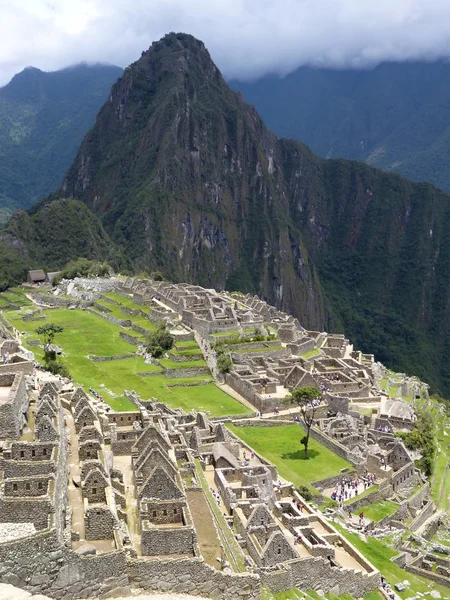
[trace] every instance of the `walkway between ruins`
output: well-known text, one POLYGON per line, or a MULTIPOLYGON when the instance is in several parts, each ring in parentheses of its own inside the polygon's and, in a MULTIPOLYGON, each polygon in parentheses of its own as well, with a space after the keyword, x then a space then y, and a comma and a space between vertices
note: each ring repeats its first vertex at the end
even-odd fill
POLYGON ((186 495, 196 531, 197 535, 197 540, 200 547, 201 553, 206 562, 212 567, 217 568, 219 563, 216 558, 222 558, 222 552, 215 525, 207 502, 205 496, 202 491, 187 491, 186 495))
MULTIPOLYGON (((64 412, 67 429, 69 430, 69 442, 70 446, 69 459, 69 479, 68 490, 69 502, 72 509, 72 531, 79 532, 80 541, 85 541, 84 511, 81 487, 81 477, 78 446, 78 437, 76 433, 74 421, 70 412, 65 409, 64 412), (75 486, 74 481, 76 482, 78 487, 75 486)), ((74 547, 77 545, 74 542, 74 547)))
POLYGON ((131 538, 132 543, 138 554, 141 555, 141 542, 140 527, 137 503, 133 478, 133 472, 131 455, 114 455, 114 468, 118 469, 123 475, 123 481, 125 488, 125 492, 128 528, 131 538))

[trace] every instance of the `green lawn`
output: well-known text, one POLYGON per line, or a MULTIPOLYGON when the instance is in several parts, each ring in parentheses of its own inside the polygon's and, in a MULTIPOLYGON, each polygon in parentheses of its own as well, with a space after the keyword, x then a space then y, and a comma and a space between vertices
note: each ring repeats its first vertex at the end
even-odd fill
MULTIPOLYGON (((249 413, 247 408, 217 387, 213 381, 207 385, 183 387, 167 387, 172 384, 203 381, 211 378, 206 376, 178 379, 167 379, 163 374, 149 377, 142 377, 137 374, 143 372, 160 372, 160 368, 154 365, 146 365, 142 356, 112 361, 94 362, 88 359, 88 355, 99 356, 109 356, 134 352, 135 347, 121 339, 119 335, 121 328, 88 311, 60 309, 50 309, 43 312, 48 321, 63 326, 65 331, 57 336, 56 343, 63 348, 64 359, 75 382, 87 388, 92 387, 102 395, 105 401, 116 410, 133 410, 135 406, 123 397, 124 389, 134 390, 145 399, 154 397, 174 408, 180 407, 187 411, 193 409, 211 412, 211 416, 219 416, 249 413), (116 397, 111 396, 107 390, 111 391, 116 397), (105 388, 100 388, 100 384, 104 384, 105 388)), ((23 322, 16 311, 10 311, 4 315, 18 330, 27 334, 30 340, 37 339, 36 329, 43 322, 23 322)), ((42 358, 42 350, 33 346, 31 349, 38 358, 42 358)), ((179 369, 184 363, 174 363, 179 369)))
POLYGON ((32 301, 25 295, 30 291, 23 288, 18 287, 16 288, 11 288, 1 294, 2 305, 13 304, 17 306, 28 306, 32 304, 32 301))
POLYGON ((383 500, 376 503, 363 507, 361 510, 363 510, 365 518, 377 522, 388 516, 392 515, 399 507, 399 505, 393 502, 385 500, 383 500))
POLYGON ((306 359, 312 358, 320 355, 320 351, 318 348, 314 348, 302 354, 301 353, 301 358, 306 359))
POLYGON ((357 534, 351 534, 336 522, 334 526, 374 565, 392 586, 405 580, 409 581, 411 585, 403 592, 395 592, 402 598, 407 598, 412 596, 419 592, 429 592, 431 582, 431 589, 439 590, 443 598, 450 598, 450 589, 439 585, 424 578, 417 576, 402 569, 395 564, 390 559, 398 554, 397 551, 385 545, 380 541, 372 537, 368 536, 365 541, 357 534))
POLYGON ((107 314, 116 318, 124 320, 129 320, 136 325, 150 331, 154 331, 156 328, 146 317, 141 314, 135 316, 127 314, 121 311, 120 306, 111 304, 104 300, 97 300, 96 303, 108 309, 107 314))
POLYGON ((304 460, 304 451, 299 441, 304 435, 303 429, 298 425, 293 425, 270 427, 236 427, 230 424, 229 428, 254 449, 276 465, 280 475, 284 478, 293 482, 296 486, 309 484, 338 474, 341 469, 352 468, 350 464, 311 438, 309 445, 309 460, 304 460))
MULTIPOLYGON (((311 589, 306 592, 303 592, 296 588, 291 589, 284 592, 273 593, 267 588, 262 588, 261 593, 261 600, 269 600, 273 599, 278 600, 300 600, 303 598, 306 600, 321 600, 324 598, 311 589)), ((354 596, 347 594, 337 596, 333 594, 326 594, 325 597, 328 600, 354 600, 354 596)), ((364 594, 363 600, 382 600, 383 598, 379 591, 376 590, 365 595, 364 594)))

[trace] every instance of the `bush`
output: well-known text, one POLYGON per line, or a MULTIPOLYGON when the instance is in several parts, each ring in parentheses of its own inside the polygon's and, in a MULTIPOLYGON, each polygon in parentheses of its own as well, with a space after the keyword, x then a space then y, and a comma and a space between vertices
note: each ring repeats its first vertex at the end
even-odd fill
POLYGON ((432 474, 434 465, 434 459, 436 451, 436 447, 433 424, 430 416, 425 413, 419 413, 418 418, 414 425, 414 429, 409 432, 403 432, 398 434, 405 444, 406 448, 413 450, 419 450, 422 455, 421 459, 417 461, 417 465, 428 477, 432 474))
POLYGON ((89 260, 85 258, 80 258, 69 262, 53 280, 53 285, 55 286, 59 284, 62 279, 73 279, 76 277, 109 277, 114 274, 112 269, 109 264, 105 262, 101 263, 96 261, 89 260))
POLYGON ((174 343, 174 338, 167 329, 165 324, 161 324, 155 332, 148 334, 145 341, 145 345, 147 352, 151 353, 152 356, 156 358, 160 358, 163 354, 172 348, 174 343))
POLYGON ((301 484, 298 488, 298 491, 301 496, 307 501, 311 501, 313 497, 311 491, 306 486, 302 485, 301 484))
POLYGON ((150 274, 151 279, 155 281, 163 281, 164 279, 164 277, 162 273, 158 270, 153 272, 150 274))
POLYGON ((233 365, 232 361, 229 355, 227 354, 222 354, 218 357, 217 362, 217 367, 221 373, 228 373, 231 369, 233 365))
POLYGON ((63 364, 59 362, 56 360, 50 360, 45 363, 45 368, 50 372, 55 375, 62 375, 60 376, 65 377, 69 378, 70 376, 68 368, 63 364))

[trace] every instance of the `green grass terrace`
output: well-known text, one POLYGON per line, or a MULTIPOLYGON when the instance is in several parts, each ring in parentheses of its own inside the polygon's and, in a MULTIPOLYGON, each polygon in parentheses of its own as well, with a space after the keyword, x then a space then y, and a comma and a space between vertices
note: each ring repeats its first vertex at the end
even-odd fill
MULTIPOLYGON (((4 313, 5 318, 18 330, 24 334, 23 339, 24 345, 34 352, 37 359, 42 359, 43 351, 35 346, 31 347, 26 342, 38 339, 36 328, 47 321, 64 327, 63 333, 58 335, 54 342, 63 348, 63 361, 67 366, 76 384, 95 389, 112 408, 119 411, 134 410, 134 405, 124 397, 124 390, 135 390, 138 395, 145 399, 154 397, 174 408, 181 408, 188 412, 192 409, 209 412, 211 416, 235 415, 249 413, 248 408, 218 388, 209 374, 194 377, 166 378, 162 367, 145 364, 143 357, 135 356, 128 358, 99 362, 93 362, 88 356, 101 357, 135 353, 135 347, 120 338, 119 334, 122 328, 88 311, 57 308, 44 310, 41 314, 46 317, 46 321, 22 321, 20 312, 12 311, 4 313), (207 381, 206 385, 192 385, 207 381)), ((190 365, 205 366, 204 361, 194 361, 193 363, 177 362, 167 359, 167 367, 178 369, 185 368, 190 365)))
POLYGON ((303 446, 300 445, 300 440, 304 435, 303 429, 298 425, 292 425, 269 427, 239 427, 229 424, 229 429, 257 452, 276 465, 280 476, 297 486, 304 485, 310 488, 312 483, 338 474, 341 469, 352 469, 351 465, 315 440, 310 437, 309 450, 309 459, 305 459, 303 446))

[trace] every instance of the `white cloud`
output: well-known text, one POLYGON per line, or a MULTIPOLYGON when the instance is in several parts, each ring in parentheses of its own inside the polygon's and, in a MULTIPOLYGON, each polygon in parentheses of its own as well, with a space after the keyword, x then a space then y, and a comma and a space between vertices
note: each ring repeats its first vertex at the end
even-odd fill
POLYGON ((385 60, 430 59, 450 56, 450 0, 44 0, 0 0, 0 85, 5 83, 17 72, 29 64, 45 70, 53 70, 81 61, 103 61, 125 66, 139 57, 141 52, 169 31, 184 31, 202 39, 225 76, 245 79, 271 72, 286 73, 303 64, 335 66, 365 66, 385 60))

